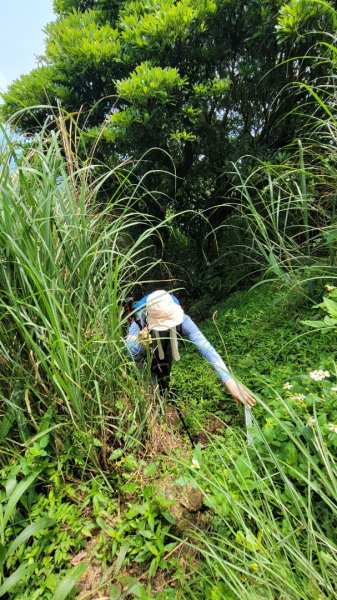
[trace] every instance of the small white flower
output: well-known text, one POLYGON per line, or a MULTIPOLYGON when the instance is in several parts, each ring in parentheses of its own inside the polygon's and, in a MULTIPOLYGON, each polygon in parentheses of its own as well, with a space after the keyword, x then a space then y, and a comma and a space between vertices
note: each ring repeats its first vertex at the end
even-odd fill
POLYGON ((335 288, 336 290, 335 286, 334 286, 330 284, 327 284, 324 286, 327 291, 330 292, 334 290, 335 288))
POLYGON ((283 389, 288 390, 292 389, 293 385, 288 382, 287 382, 283 385, 283 389))
POLYGON ((307 419, 306 424, 307 427, 311 427, 315 424, 316 420, 312 417, 310 415, 307 419))
POLYGON ((304 401, 305 397, 305 395, 300 393, 296 393, 292 395, 291 398, 292 399, 296 401, 304 401))
POLYGON ((331 391, 336 392, 337 392, 337 386, 336 385, 331 387, 331 391))
POLYGON ((337 434, 337 424, 333 423, 329 423, 328 426, 329 430, 337 434))
POLYGON ((194 469, 200 469, 200 465, 198 461, 197 460, 193 458, 192 461, 191 467, 189 468, 194 469))
POLYGON ((319 381, 324 379, 330 377, 330 375, 329 371, 317 370, 315 370, 309 373, 310 378, 316 381, 319 381))

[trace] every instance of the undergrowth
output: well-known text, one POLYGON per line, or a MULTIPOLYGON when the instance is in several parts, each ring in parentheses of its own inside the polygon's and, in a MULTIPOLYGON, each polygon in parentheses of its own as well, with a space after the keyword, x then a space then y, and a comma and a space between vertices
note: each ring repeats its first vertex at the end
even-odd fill
MULTIPOLYGON (((7 575, 26 565, 27 572, 18 572, 22 580, 11 591, 9 598, 61 598, 56 594, 63 579, 73 573, 73 597, 92 598, 107 594, 116 599, 127 597, 168 599, 173 598, 274 598, 283 585, 291 598, 333 598, 336 570, 336 489, 335 459, 337 443, 336 410, 337 380, 334 362, 334 333, 313 332, 302 322, 320 311, 307 301, 300 290, 287 294, 269 284, 246 292, 238 292, 217 307, 216 318, 199 324, 202 330, 214 344, 237 375, 257 393, 258 402, 254 410, 253 447, 246 444, 242 408, 231 401, 209 366, 187 345, 181 351, 182 360, 174 368, 175 391, 184 415, 196 438, 204 425, 208 445, 202 452, 199 445, 192 451, 181 437, 181 450, 156 456, 142 455, 141 449, 128 452, 120 448, 105 448, 105 468, 101 475, 85 469, 83 457, 78 457, 80 478, 74 476, 74 459, 69 440, 55 440, 54 432, 42 431, 24 453, 17 454, 2 472, 2 505, 5 512, 16 486, 23 486, 13 513, 2 532, 2 546, 11 550, 4 555, 2 567, 7 575), (206 534, 200 529, 183 535, 177 531, 170 510, 171 503, 159 494, 154 483, 166 474, 182 485, 189 484, 203 491, 206 534), (211 414, 222 426, 215 436, 206 431, 211 414), (96 574, 90 588, 85 588, 85 572, 96 574), (316 380, 309 375, 322 372, 324 378, 316 380), (81 593, 74 585, 79 578, 81 593), (55 461, 55 444, 60 445, 55 461)), ((96 438, 96 450, 103 453, 102 440, 96 438)), ((161 427, 168 427, 161 418, 161 427)))
MULTIPOLYGON (((318 314, 313 302, 309 301, 301 287, 292 290, 275 284, 266 283, 247 292, 236 292, 222 303, 213 307, 213 316, 200 324, 201 329, 225 361, 230 371, 255 393, 265 395, 269 393, 269 388, 280 386, 286 381, 298 378, 302 372, 319 368, 331 368, 335 351, 335 335, 331 332, 323 337, 312 329, 303 325, 303 321, 318 314)), ((242 425, 241 409, 236 406, 226 392, 217 375, 194 348, 192 344, 186 342, 181 357, 181 361, 174 366, 172 381, 178 395, 181 408, 186 410, 186 418, 195 432, 206 423, 208 414, 214 414, 227 423, 233 425, 242 425)), ((325 291, 323 286, 317 290, 317 302, 325 291)))

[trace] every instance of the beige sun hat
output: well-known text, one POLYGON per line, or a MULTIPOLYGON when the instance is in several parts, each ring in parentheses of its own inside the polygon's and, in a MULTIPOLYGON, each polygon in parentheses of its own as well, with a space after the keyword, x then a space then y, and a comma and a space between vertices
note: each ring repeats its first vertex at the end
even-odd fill
POLYGON ((147 321, 149 329, 156 331, 164 331, 181 324, 184 316, 184 312, 180 305, 175 302, 170 294, 163 290, 156 290, 148 296, 146 301, 147 321))

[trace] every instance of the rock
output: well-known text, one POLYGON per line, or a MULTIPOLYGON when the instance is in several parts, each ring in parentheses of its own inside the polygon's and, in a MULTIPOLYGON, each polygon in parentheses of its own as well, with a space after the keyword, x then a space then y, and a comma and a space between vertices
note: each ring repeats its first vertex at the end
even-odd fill
POLYGON ((167 508, 167 512, 174 518, 177 529, 182 531, 191 526, 195 523, 195 513, 201 509, 203 505, 203 496, 202 492, 191 485, 187 484, 181 485, 175 483, 171 476, 167 476, 156 482, 155 486, 158 493, 166 500, 173 501, 172 505, 167 508))
POLYGON ((181 505, 191 512, 195 512, 201 510, 203 503, 203 495, 200 490, 196 489, 191 485, 181 485, 176 487, 181 489, 179 498, 178 498, 181 505))

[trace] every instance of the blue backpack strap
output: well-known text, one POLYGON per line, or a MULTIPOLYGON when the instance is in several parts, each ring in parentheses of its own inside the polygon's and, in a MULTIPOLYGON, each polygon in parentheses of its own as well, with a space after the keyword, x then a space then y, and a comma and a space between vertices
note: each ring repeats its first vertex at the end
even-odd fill
POLYGON ((133 303, 134 318, 140 329, 142 329, 146 324, 146 314, 145 316, 146 301, 148 297, 148 295, 133 303))
POLYGON ((149 295, 148 293, 146 296, 145 296, 141 299, 135 302, 134 303, 133 308, 138 311, 140 311, 144 310, 146 306, 146 302, 149 295))

